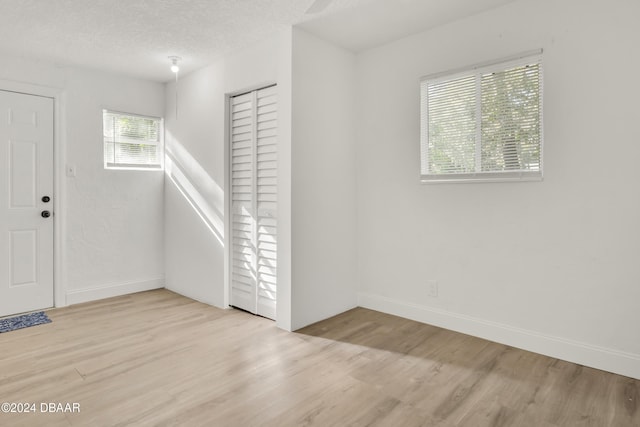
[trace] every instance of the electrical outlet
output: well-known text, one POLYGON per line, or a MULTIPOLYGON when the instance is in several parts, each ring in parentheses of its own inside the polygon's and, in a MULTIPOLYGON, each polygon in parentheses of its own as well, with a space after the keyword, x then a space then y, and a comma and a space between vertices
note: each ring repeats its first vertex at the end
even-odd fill
POLYGON ((438 282, 434 280, 429 280, 431 281, 427 281, 427 294, 429 297, 436 298, 438 297, 438 282))

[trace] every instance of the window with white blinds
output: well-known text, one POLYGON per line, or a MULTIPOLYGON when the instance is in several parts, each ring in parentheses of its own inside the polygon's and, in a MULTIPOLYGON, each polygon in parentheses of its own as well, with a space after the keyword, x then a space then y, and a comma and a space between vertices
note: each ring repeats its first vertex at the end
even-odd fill
POLYGON ((516 59, 472 68, 466 71, 442 74, 423 78, 421 82, 421 177, 423 182, 528 180, 542 179, 542 56, 539 51, 533 55, 523 55, 516 59))
POLYGON ((163 151, 163 119, 104 110, 103 112, 104 167, 116 169, 124 168, 135 169, 162 169, 163 151))

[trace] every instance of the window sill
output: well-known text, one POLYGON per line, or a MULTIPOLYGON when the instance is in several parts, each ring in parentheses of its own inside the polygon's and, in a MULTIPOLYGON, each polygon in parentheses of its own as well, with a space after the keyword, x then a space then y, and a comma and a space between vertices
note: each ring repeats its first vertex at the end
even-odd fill
POLYGON ((116 164, 108 164, 103 168, 106 170, 128 170, 151 171, 162 171, 164 166, 160 165, 138 165, 116 164))
POLYGON ((502 182, 539 182, 543 180, 543 176, 541 171, 527 171, 525 172, 491 172, 477 173, 455 174, 429 175, 421 175, 421 184, 427 184, 462 183, 479 183, 502 182))

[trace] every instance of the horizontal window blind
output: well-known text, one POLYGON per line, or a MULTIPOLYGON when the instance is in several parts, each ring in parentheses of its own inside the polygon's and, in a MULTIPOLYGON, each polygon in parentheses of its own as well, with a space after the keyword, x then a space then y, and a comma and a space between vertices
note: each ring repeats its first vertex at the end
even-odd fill
POLYGON ((542 66, 540 54, 445 75, 423 79, 421 83, 421 175, 423 181, 480 180, 515 180, 540 179, 542 175, 542 66))
POLYGON ((476 82, 474 76, 466 76, 458 79, 436 83, 427 86, 429 123, 429 144, 428 149, 429 156, 428 173, 441 174, 471 172, 475 171, 476 141, 476 82))
POLYGON ((104 168, 129 168, 162 169, 163 143, 163 123, 161 118, 156 118, 103 110, 104 168))

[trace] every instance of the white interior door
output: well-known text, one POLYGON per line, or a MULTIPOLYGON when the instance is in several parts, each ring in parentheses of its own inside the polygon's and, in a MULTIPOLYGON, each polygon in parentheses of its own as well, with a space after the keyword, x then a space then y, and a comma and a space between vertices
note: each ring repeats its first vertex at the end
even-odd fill
POLYGON ((52 307, 53 303, 53 99, 11 92, 0 91, 0 308, 0 316, 8 315, 52 307))
POLYGON ((231 305, 268 318, 275 319, 276 313, 277 263, 277 180, 277 91, 275 85, 231 98, 230 102, 231 130, 231 269, 231 305))

